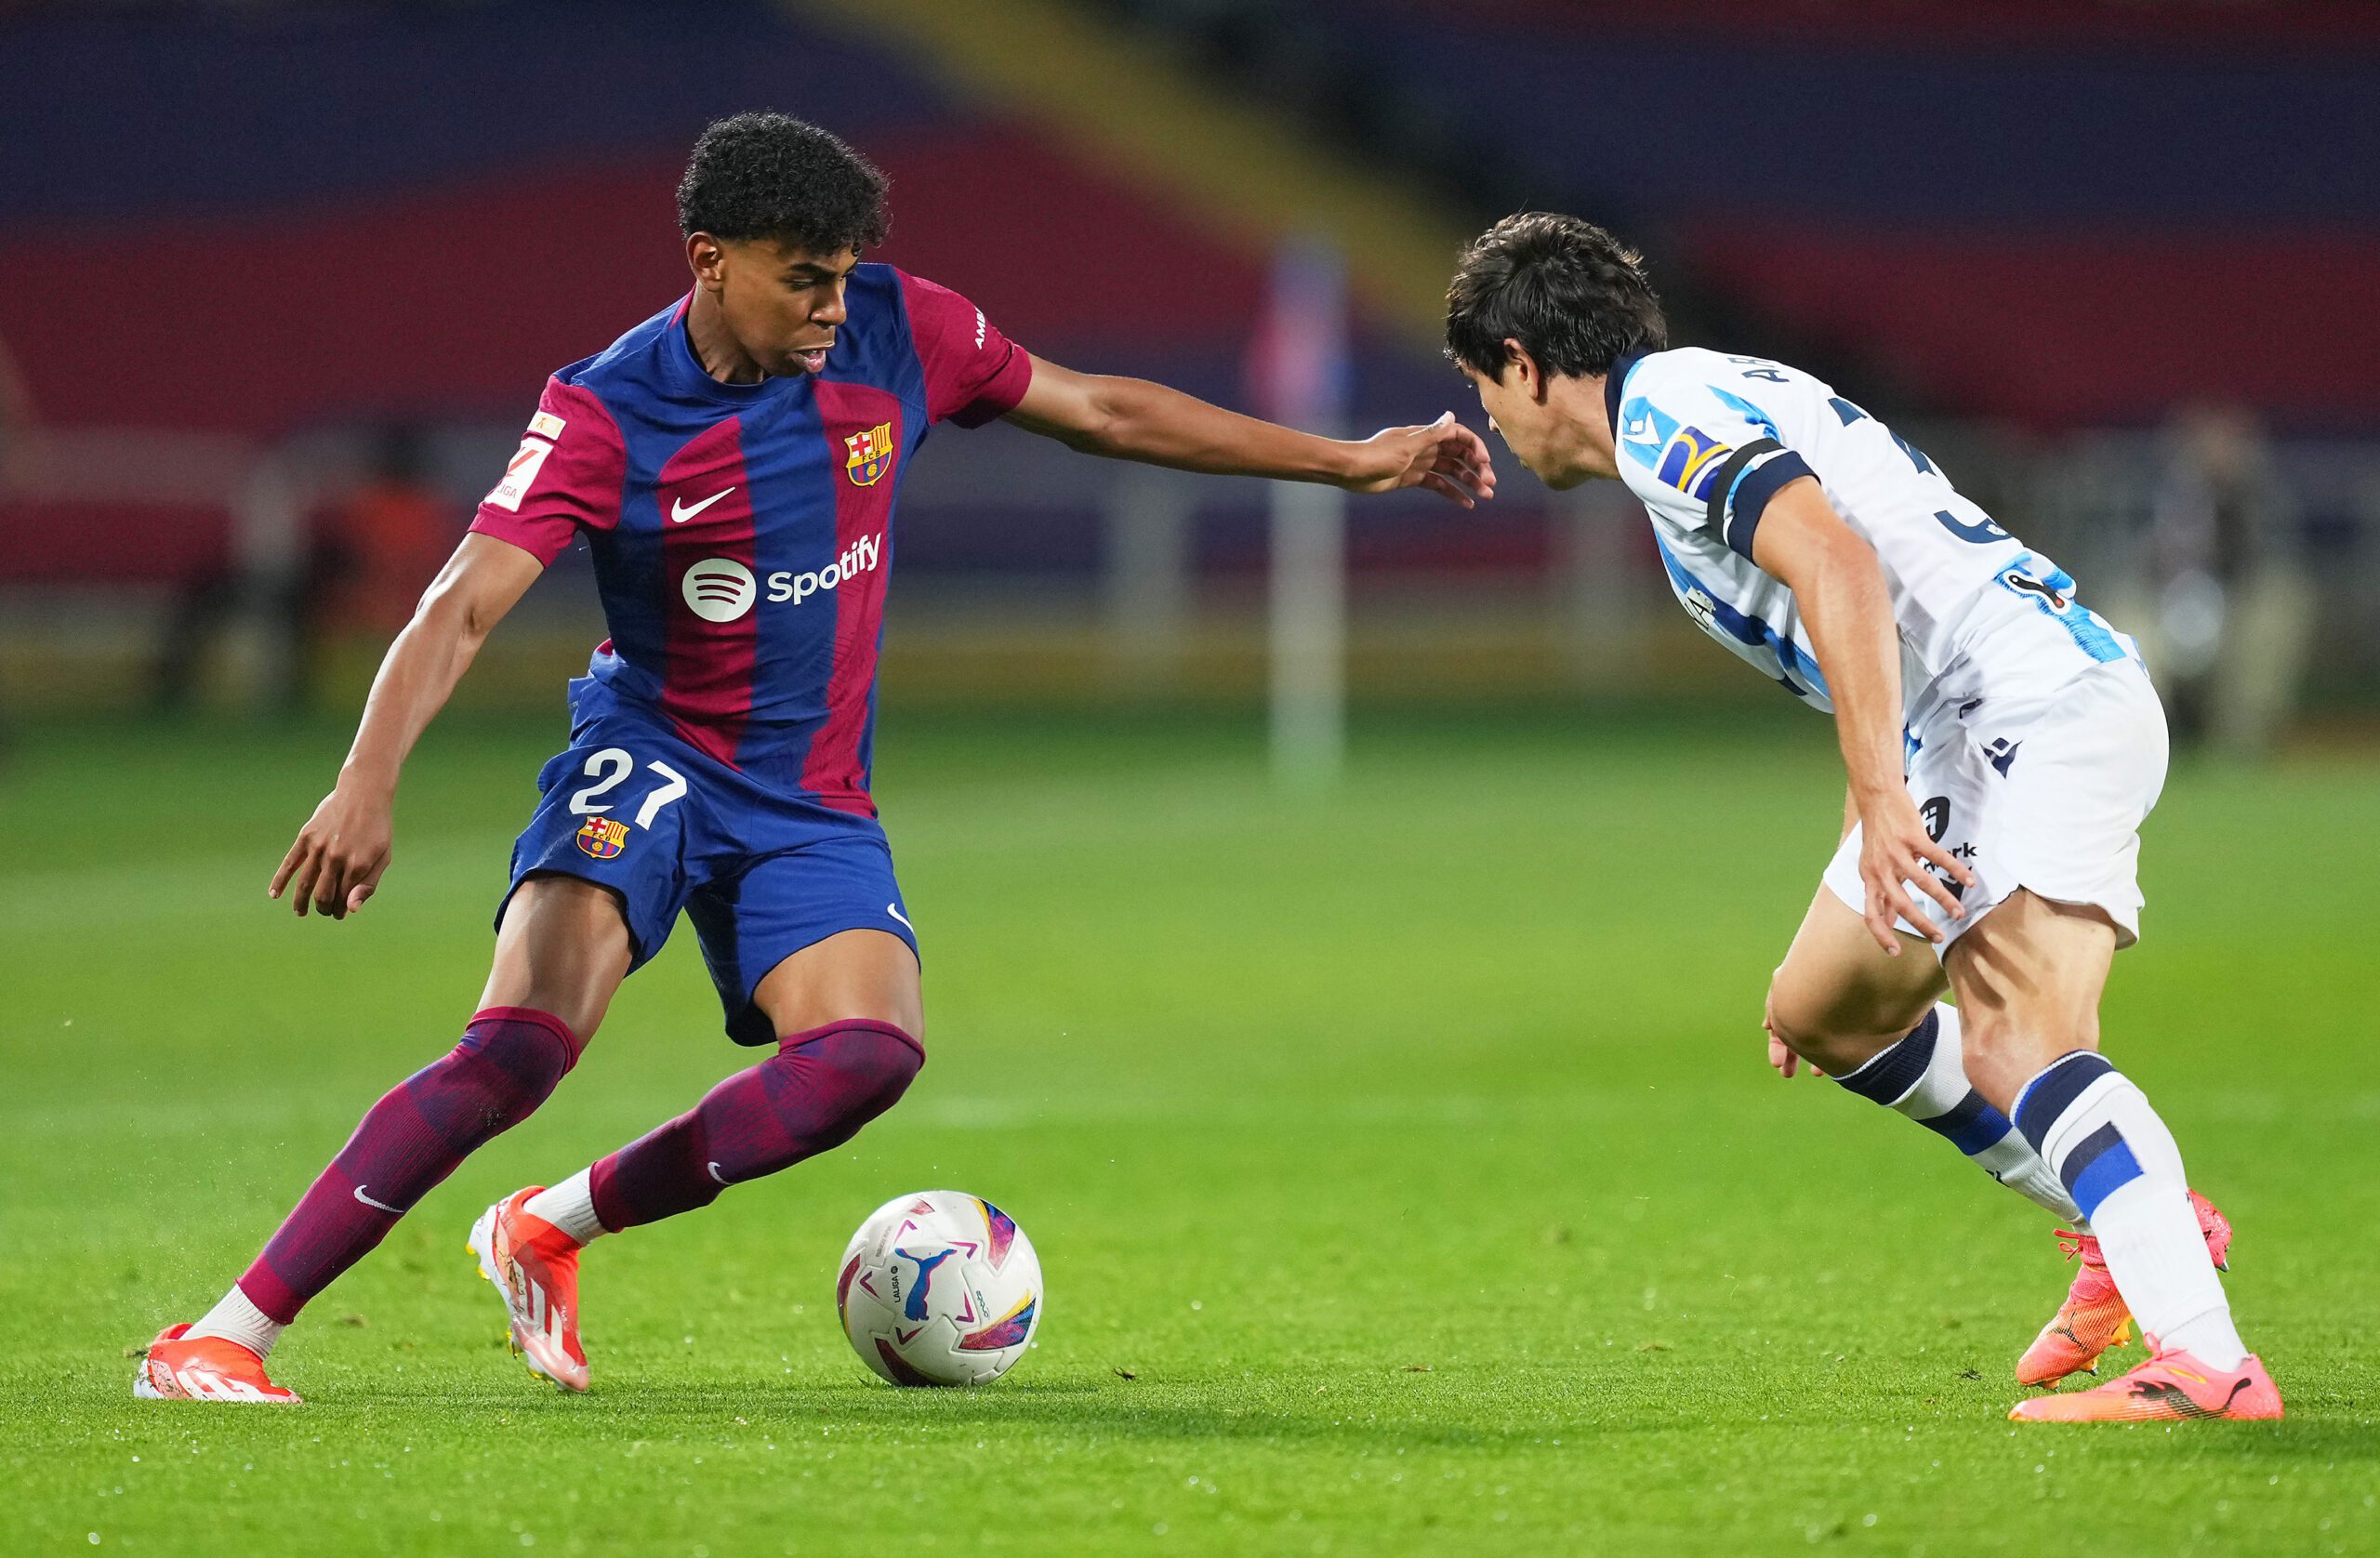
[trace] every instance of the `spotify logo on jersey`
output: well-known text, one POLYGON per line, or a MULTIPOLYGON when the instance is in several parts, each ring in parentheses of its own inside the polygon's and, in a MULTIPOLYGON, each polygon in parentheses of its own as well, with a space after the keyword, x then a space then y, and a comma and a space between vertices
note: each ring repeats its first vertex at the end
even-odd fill
POLYGON ((688 607, 700 618, 716 624, 735 621, 752 609, 759 590, 754 574, 744 563, 731 559, 711 558, 690 566, 682 581, 682 596, 688 607))
MULTIPOLYGON (((681 588, 686 604, 697 615, 712 623, 733 623, 752 609, 761 590, 751 569, 734 559, 711 558, 694 564, 684 575, 681 588)), ((765 579, 765 598, 772 602, 800 604, 813 595, 830 594, 846 583, 876 571, 883 558, 884 536, 881 533, 854 540, 822 568, 799 572, 785 570, 770 573, 765 579)))

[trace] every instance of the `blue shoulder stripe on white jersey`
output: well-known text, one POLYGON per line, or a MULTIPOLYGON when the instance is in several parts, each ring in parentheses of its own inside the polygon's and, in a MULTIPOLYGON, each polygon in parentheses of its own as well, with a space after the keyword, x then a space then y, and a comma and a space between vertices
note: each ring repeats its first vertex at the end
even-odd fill
POLYGON ((1816 662, 1803 654, 1796 644, 1763 620, 1741 612, 1687 570, 1657 535, 1656 547, 1679 595, 1708 602, 1710 620, 1731 637, 1747 647, 1766 647, 1774 654, 1783 672, 1778 680, 1797 697, 1806 696, 1806 690, 1791 680, 1795 676, 1831 705, 1831 694, 1816 662))
POLYGON ((1649 401, 1640 396, 1630 400, 1621 407, 1618 430, 1621 449, 1647 470, 1659 470, 1662 454, 1681 426, 1676 419, 1652 406, 1649 401))
POLYGON ((1782 437, 1773 418, 1752 403, 1722 388, 1708 385, 1711 393, 1722 403, 1743 416, 1750 423, 1760 428, 1771 438, 1782 442, 1782 437))

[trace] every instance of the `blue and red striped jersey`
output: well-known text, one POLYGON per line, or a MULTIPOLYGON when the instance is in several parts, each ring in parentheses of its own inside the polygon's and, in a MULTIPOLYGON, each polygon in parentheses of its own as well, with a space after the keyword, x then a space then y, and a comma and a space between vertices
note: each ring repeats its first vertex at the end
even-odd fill
POLYGON ((869 817, 875 684, 896 500, 908 458, 936 421, 975 426, 1012 410, 1030 383, 1030 360, 959 295, 882 264, 861 264, 847 282, 847 313, 822 373, 726 385, 703 371, 685 331, 690 297, 630 330, 605 351, 555 373, 503 480, 481 505, 471 528, 551 561, 582 534, 590 548, 609 635, 589 665, 597 693, 663 719, 689 742, 774 791, 869 817))

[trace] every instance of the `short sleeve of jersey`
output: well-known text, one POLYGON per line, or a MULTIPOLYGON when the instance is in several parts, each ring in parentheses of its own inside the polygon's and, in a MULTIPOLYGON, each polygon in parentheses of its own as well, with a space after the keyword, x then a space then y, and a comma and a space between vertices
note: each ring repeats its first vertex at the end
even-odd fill
POLYGON ((626 468, 626 450, 618 427, 600 399, 586 388, 549 378, 522 443, 511 457, 501 480, 481 503, 470 529, 520 547, 549 565, 583 530, 608 531, 618 523, 626 468))
POLYGON ((1702 531, 1751 560, 1754 535, 1768 500, 1791 480, 1814 474, 1801 455, 1783 446, 1775 425, 1758 406, 1723 385, 1712 383, 1681 353, 1660 353, 1638 362, 1625 380, 1616 418, 1615 438, 1622 477, 1658 519, 1683 531, 1702 531))
POLYGON ((1007 414, 1021 402, 1032 379, 1030 356, 991 325, 983 310, 957 292, 903 271, 899 273, 914 341, 924 376, 930 421, 952 421, 963 427, 979 426, 1007 414))

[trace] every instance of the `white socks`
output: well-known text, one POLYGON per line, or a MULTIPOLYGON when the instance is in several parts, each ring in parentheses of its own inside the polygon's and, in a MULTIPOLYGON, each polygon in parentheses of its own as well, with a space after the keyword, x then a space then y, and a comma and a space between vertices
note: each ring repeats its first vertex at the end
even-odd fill
POLYGON ((2186 1350, 2215 1368, 2234 1369, 2245 1353, 2191 1204, 2178 1146, 2138 1088, 2094 1051, 2078 1050, 2058 1058, 2026 1085, 2016 1102, 2016 1124, 2091 1220, 2110 1275, 2141 1327, 2163 1350, 2186 1350))
POLYGON ((524 1211, 551 1224, 583 1245, 608 1231, 596 1217, 591 1195, 591 1169, 583 1169, 535 1195, 522 1205, 524 1211))
POLYGON ((188 1336, 221 1338, 237 1343, 255 1353, 260 1360, 269 1357, 286 1326, 270 1318, 250 1301, 236 1282, 216 1306, 193 1325, 188 1336))
POLYGON ((1958 1009, 1938 1002, 1913 1032, 1837 1082, 1848 1089, 1903 1115, 1944 1137, 1996 1180, 2085 1233, 2092 1231, 2072 1195, 2022 1134, 1971 1086, 1964 1069, 1958 1009))

